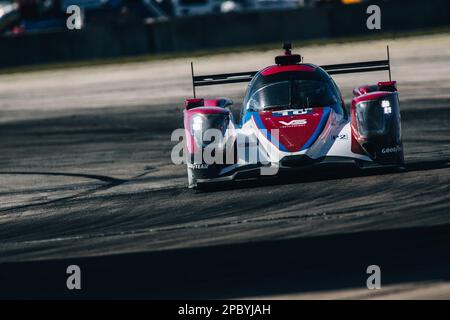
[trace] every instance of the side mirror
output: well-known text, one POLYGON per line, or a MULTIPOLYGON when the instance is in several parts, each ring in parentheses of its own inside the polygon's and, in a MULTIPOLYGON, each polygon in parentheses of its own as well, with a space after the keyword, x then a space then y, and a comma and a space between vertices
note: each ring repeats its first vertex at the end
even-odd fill
POLYGON ((233 100, 232 100, 228 98, 220 98, 219 102, 219 106, 223 108, 225 108, 233 105, 234 104, 233 100))

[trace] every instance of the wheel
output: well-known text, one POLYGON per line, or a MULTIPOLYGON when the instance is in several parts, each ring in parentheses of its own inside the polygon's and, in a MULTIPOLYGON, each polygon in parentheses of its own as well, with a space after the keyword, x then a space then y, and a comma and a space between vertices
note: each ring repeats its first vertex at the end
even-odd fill
POLYGON ((194 175, 193 170, 193 169, 188 167, 187 169, 188 179, 188 187, 191 188, 197 188, 197 181, 194 175))

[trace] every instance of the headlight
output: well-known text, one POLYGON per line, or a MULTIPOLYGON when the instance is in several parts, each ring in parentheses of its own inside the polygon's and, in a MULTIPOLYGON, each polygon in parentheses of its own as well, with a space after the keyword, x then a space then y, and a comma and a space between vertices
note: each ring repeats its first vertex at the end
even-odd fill
POLYGON ((390 114, 392 113, 392 109, 391 104, 389 100, 383 100, 381 103, 381 105, 384 110, 384 114, 390 114))
POLYGON ((199 115, 194 115, 192 119, 192 132, 197 132, 202 130, 202 125, 204 121, 203 116, 199 115))
POLYGON ((385 134, 386 131, 389 125, 389 117, 391 113, 391 108, 390 101, 386 100, 375 100, 371 101, 367 101, 363 102, 357 104, 356 109, 356 115, 357 119, 358 131, 365 136, 377 136, 385 134))
POLYGON ((191 132, 198 146, 204 147, 212 143, 221 143, 221 141, 217 141, 217 138, 221 138, 219 139, 222 140, 228 127, 229 116, 225 114, 209 114, 205 115, 201 114, 197 114, 192 116, 191 123, 191 132), (220 137, 215 137, 215 139, 210 139, 213 141, 209 141, 209 139, 204 139, 206 133, 216 136, 214 133, 218 130, 220 133, 220 137), (216 130, 213 132, 206 132, 212 129, 216 130))

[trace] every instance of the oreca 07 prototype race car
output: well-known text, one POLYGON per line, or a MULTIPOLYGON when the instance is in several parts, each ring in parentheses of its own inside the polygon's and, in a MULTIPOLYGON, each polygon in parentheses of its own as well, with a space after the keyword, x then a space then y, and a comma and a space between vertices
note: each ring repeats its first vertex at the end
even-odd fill
POLYGON ((188 182, 189 187, 196 188, 211 182, 253 178, 263 175, 275 175, 282 171, 304 169, 320 166, 334 166, 346 164, 359 168, 388 167, 401 167, 404 161, 401 131, 401 120, 396 82, 391 80, 389 47, 386 60, 319 66, 304 62, 300 55, 291 53, 291 44, 284 44, 285 54, 275 57, 275 64, 267 67, 260 71, 196 76, 191 63, 194 98, 185 100, 184 122, 187 160, 188 182), (240 117, 236 122, 230 109, 233 103, 229 98, 204 99, 195 97, 195 87, 202 86, 232 83, 249 82, 243 102, 240 117), (330 75, 375 71, 389 71, 389 80, 372 85, 364 85, 354 89, 350 110, 346 108, 340 90, 330 75))

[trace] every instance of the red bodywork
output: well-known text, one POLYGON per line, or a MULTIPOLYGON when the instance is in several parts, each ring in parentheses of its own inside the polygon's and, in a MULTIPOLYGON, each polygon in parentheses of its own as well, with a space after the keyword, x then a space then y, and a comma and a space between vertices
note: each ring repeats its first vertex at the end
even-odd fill
POLYGON ((268 76, 274 74, 283 72, 296 71, 302 71, 311 72, 315 71, 315 68, 311 66, 307 65, 285 65, 277 66, 279 65, 276 65, 265 68, 261 73, 264 76, 268 76))
POLYGON ((278 129, 279 131, 279 142, 285 148, 287 152, 299 152, 302 148, 318 130, 321 131, 320 125, 322 118, 327 116, 323 113, 325 108, 312 108, 312 112, 305 114, 277 116, 273 116, 278 112, 268 111, 264 111, 259 113, 261 121, 265 129, 269 132, 274 132, 271 130, 278 129))
POLYGON ((356 109, 357 104, 365 101, 378 100, 390 95, 393 92, 397 92, 396 81, 389 81, 387 82, 380 82, 376 85, 365 85, 354 89, 353 92, 354 98, 352 99, 351 112, 351 129, 352 135, 351 152, 358 154, 367 154, 361 146, 368 140, 365 136, 360 134, 357 128, 356 109))
POLYGON ((230 114, 229 110, 219 106, 224 101, 221 99, 186 99, 185 103, 184 120, 184 124, 187 148, 190 154, 197 152, 197 147, 195 143, 194 138, 190 130, 191 126, 192 116, 196 114, 230 114))

